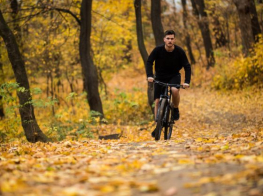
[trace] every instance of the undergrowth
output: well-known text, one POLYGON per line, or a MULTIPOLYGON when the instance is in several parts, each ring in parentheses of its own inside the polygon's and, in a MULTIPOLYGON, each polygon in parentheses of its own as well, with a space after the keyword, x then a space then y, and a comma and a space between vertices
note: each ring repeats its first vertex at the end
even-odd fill
MULTIPOLYGON (((147 124, 152 118, 150 108, 147 104, 147 93, 142 89, 133 88, 131 92, 125 92, 117 89, 109 95, 109 97, 101 99, 104 105, 104 118, 101 118, 101 115, 96 112, 89 110, 89 106, 86 99, 86 93, 79 93, 60 94, 60 97, 67 97, 63 99, 44 97, 44 94, 40 88, 32 88, 31 91, 33 98, 32 104, 34 105, 35 113, 38 123, 43 132, 53 141, 60 141, 67 138, 68 139, 91 138, 97 138, 96 134, 97 126, 104 124, 133 125, 138 125, 147 124)), ((19 107, 19 103, 15 93, 20 90, 18 83, 6 83, 1 86, 1 95, 3 95, 3 100, 6 117, 0 121, 0 142, 21 139, 25 141, 24 132, 21 126, 21 121, 18 109, 19 107)))
POLYGON ((224 66, 220 66, 216 67, 217 73, 214 77, 212 83, 212 88, 219 90, 221 89, 228 90, 234 89, 255 88, 263 88, 263 40, 262 35, 259 40, 255 45, 253 49, 251 49, 249 56, 245 57, 241 55, 237 57, 232 61, 230 61, 224 66))

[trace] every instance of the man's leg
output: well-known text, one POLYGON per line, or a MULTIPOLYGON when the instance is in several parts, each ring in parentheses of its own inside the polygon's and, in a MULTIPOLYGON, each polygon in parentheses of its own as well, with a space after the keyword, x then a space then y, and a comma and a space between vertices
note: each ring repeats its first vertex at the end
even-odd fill
POLYGON ((172 102, 174 106, 174 108, 178 108, 179 107, 180 97, 179 89, 178 89, 174 87, 172 87, 172 102))
POLYGON ((179 108, 178 110, 180 100, 180 96, 179 89, 178 89, 174 87, 172 87, 172 101, 174 108, 174 120, 179 120, 179 108))

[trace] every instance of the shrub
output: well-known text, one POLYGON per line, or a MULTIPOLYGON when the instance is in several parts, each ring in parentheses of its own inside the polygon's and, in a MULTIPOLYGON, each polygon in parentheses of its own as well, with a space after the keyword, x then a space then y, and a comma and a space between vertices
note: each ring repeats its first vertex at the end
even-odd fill
POLYGON ((224 66, 220 68, 218 68, 218 75, 217 73, 213 79, 212 86, 212 87, 216 89, 241 89, 253 86, 257 86, 258 88, 262 88, 263 86, 263 39, 261 35, 260 37, 259 42, 255 44, 253 49, 251 50, 250 55, 246 58, 242 56, 238 57, 233 61, 235 62, 231 62, 226 66, 224 66))

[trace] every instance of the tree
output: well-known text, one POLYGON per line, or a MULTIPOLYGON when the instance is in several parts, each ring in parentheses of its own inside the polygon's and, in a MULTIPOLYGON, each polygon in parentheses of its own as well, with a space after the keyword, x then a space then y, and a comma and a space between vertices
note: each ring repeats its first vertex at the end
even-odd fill
POLYGON ((251 19, 252 30, 255 43, 256 42, 258 41, 258 35, 261 34, 261 31, 258 19, 257 10, 256 11, 255 1, 253 0, 249 0, 250 5, 251 19))
POLYGON ((190 33, 189 35, 187 23, 188 17, 187 9, 186 0, 181 0, 182 5, 183 9, 183 22, 186 36, 185 34, 185 41, 187 48, 191 63, 191 64, 195 64, 195 62, 196 62, 192 51, 191 42, 190 33))
POLYGON ((251 16, 250 18, 251 13, 250 8, 250 4, 249 0, 233 0, 233 2, 235 5, 237 9, 239 18, 239 28, 240 26, 242 40, 243 50, 244 55, 247 56, 249 52, 249 50, 254 42, 254 37, 252 29, 251 16))
MULTIPOLYGON (((146 72, 146 67, 148 56, 148 54, 144 43, 142 25, 141 8, 141 0, 135 0, 134 3, 136 19, 136 23, 137 41, 140 53, 144 63, 145 70, 146 72)), ((154 109, 152 106, 154 102, 153 85, 153 83, 152 82, 148 82, 147 95, 148 93, 148 102, 150 106, 152 112, 154 113, 154 109)))
POLYGON ((193 9, 193 13, 198 23, 202 36, 205 49, 206 53, 207 65, 207 69, 208 69, 215 64, 212 42, 211 40, 209 26, 207 14, 205 11, 205 7, 204 0, 191 0, 192 5, 193 9))
POLYGON ((22 58, 16 41, 14 35, 7 25, 3 17, 1 10, 0 11, 0 36, 3 37, 7 50, 9 59, 12 65, 16 81, 19 85, 21 89, 16 92, 18 96, 20 105, 19 110, 22 124, 26 137, 29 142, 35 142, 39 141, 46 142, 49 140, 44 133, 40 129, 35 118, 34 112, 34 108, 32 104, 32 98, 30 92, 29 84, 25 68, 25 64, 22 58))
POLYGON ((164 32, 161 20, 161 0, 151 0, 151 17, 152 27, 154 35, 156 46, 162 44, 163 44, 163 40, 164 32))
MULTIPOLYGON (((3 66, 1 56, 1 47, 0 50, 0 87, 4 82, 4 77, 3 66)), ((0 119, 4 118, 5 116, 4 112, 3 103, 2 97, 0 94, 0 119)))
POLYGON ((97 70, 93 62, 91 55, 91 46, 90 42, 91 28, 91 20, 92 0, 88 1, 86 0, 82 0, 81 7, 81 15, 80 36, 80 40, 79 47, 81 64, 82 68, 82 72, 84 77, 84 87, 87 93, 87 97, 90 108, 90 110, 96 111, 100 113, 103 117, 103 113, 102 104, 99 94, 98 87, 98 77, 97 70))

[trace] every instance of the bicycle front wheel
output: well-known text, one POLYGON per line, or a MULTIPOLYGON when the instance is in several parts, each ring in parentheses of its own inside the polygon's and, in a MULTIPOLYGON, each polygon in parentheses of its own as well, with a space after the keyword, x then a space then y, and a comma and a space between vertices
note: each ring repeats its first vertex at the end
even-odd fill
POLYGON ((165 140, 169 140, 171 137, 173 128, 173 124, 171 122, 170 125, 166 127, 165 126, 164 138, 165 140))
POLYGON ((166 101, 166 99, 162 99, 159 104, 157 116, 157 123, 155 136, 155 140, 158 141, 160 139, 161 133, 163 126, 163 119, 165 111, 166 101))
POLYGON ((164 134, 164 138, 165 140, 169 140, 171 137, 173 126, 172 117, 171 119, 172 115, 171 107, 168 105, 166 108, 166 120, 164 134))

